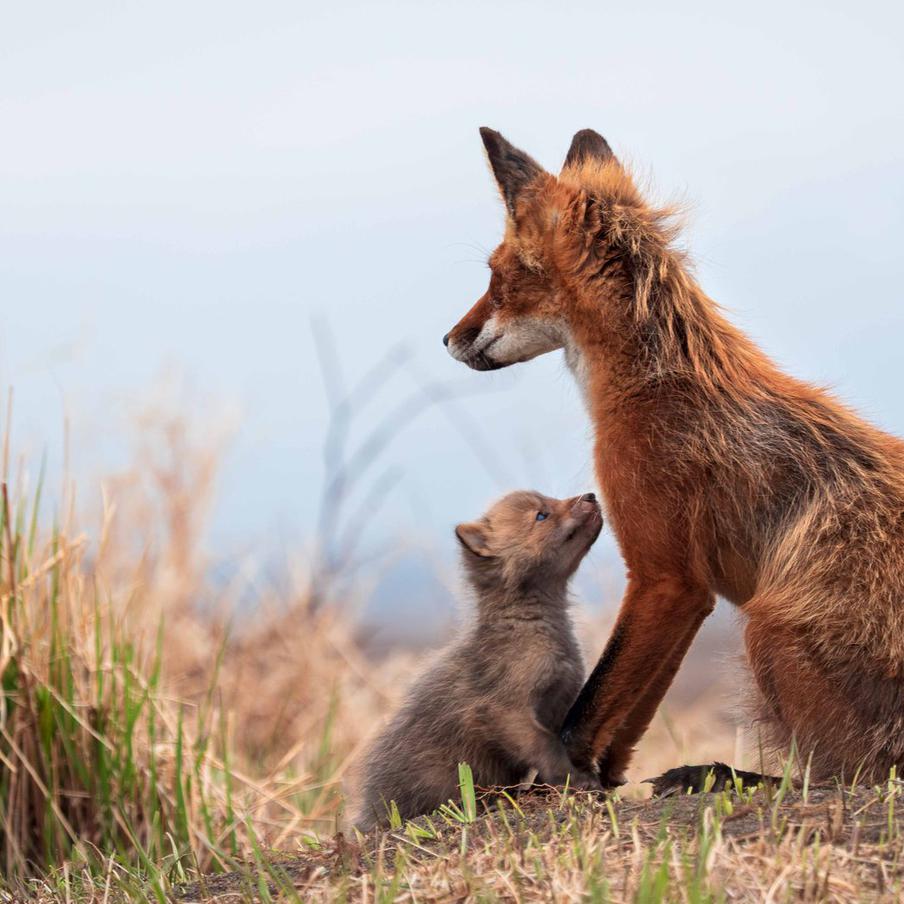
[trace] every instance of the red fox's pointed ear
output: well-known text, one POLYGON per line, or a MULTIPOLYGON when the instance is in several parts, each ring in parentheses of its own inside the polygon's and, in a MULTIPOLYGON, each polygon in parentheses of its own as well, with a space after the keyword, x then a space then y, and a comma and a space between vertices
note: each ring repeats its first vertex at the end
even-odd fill
POLYGON ((483 557, 488 557, 492 555, 488 542, 486 525, 480 522, 472 522, 458 525, 455 530, 457 538, 465 548, 476 555, 483 557))
POLYGON ((517 198, 525 187, 544 171, 531 157, 508 142, 498 131, 482 126, 480 132, 490 164, 510 215, 514 215, 517 198))
POLYGON ((591 129, 583 129, 575 134, 565 160, 563 168, 573 167, 589 161, 603 162, 616 159, 607 141, 599 134, 591 129))

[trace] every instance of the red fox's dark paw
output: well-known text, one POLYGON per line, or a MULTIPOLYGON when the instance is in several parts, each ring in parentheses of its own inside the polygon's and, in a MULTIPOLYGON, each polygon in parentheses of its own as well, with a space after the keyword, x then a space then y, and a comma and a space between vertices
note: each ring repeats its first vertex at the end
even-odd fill
POLYGON ((652 784, 654 797, 668 797, 676 794, 697 793, 703 790, 705 780, 709 766, 679 766, 671 769, 654 778, 644 781, 652 784))
POLYGON ((709 778, 709 790, 722 791, 727 783, 732 785, 736 779, 741 781, 745 786, 754 787, 759 784, 780 784, 780 778, 735 769, 723 763, 716 762, 710 764, 678 767, 671 769, 652 779, 645 780, 653 785, 653 794, 657 797, 665 797, 677 794, 699 793, 705 790, 709 778))

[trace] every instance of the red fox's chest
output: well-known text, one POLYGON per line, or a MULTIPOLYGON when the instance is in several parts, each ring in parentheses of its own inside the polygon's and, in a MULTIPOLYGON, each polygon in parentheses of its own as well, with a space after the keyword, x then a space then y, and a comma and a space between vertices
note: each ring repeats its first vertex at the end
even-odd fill
POLYGON ((755 592, 757 565, 753 540, 737 543, 737 530, 719 531, 716 514, 711 509, 722 488, 703 485, 677 458, 671 443, 656 440, 655 433, 611 422, 598 428, 594 452, 595 473, 605 504, 608 524, 616 537, 627 565, 632 572, 643 572, 649 568, 691 572, 719 595, 738 605, 743 605, 755 592))

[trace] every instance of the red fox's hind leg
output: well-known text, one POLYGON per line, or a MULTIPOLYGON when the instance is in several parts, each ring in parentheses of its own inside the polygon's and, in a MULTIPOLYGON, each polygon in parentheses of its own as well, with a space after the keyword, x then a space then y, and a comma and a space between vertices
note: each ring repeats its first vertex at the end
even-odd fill
POLYGON ((867 659, 859 660, 852 656, 825 664, 818 654, 819 647, 805 629, 779 624, 753 604, 744 637, 750 666, 761 696, 763 712, 773 748, 787 750, 794 739, 801 769, 810 762, 812 779, 843 778, 850 782, 856 774, 860 781, 884 781, 891 767, 904 765, 904 688, 898 678, 878 673, 867 659))

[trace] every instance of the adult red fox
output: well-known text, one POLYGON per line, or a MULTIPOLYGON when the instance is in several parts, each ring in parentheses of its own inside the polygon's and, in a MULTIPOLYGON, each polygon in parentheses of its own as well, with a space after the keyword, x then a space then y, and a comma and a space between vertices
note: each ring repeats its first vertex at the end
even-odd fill
POLYGON ((825 392, 783 374, 751 341, 729 323, 697 284, 673 241, 677 233, 672 210, 649 207, 602 137, 589 129, 576 134, 559 177, 550 174, 492 129, 480 130, 507 212, 506 237, 490 257, 490 288, 444 339, 452 356, 478 370, 501 368, 559 348, 582 389, 595 429, 595 470, 628 571, 628 586, 611 638, 566 720, 563 736, 575 766, 597 766, 604 783, 617 784, 716 595, 725 597, 745 612, 747 653, 776 745, 795 737, 804 760, 811 755, 813 775, 879 780, 904 761, 904 443, 867 424, 825 392))

